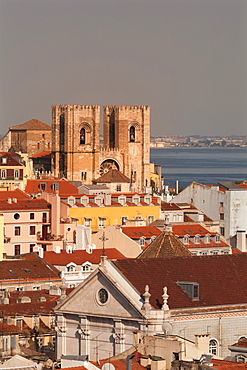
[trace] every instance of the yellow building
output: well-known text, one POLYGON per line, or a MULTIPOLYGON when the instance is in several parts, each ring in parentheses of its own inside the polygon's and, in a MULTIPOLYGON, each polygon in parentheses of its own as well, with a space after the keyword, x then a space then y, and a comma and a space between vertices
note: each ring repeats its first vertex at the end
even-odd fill
POLYGON ((150 183, 153 191, 158 193, 161 192, 162 188, 162 181, 163 179, 161 173, 161 166, 157 165, 153 163, 150 163, 150 183))
POLYGON ((69 210, 69 216, 78 219, 78 223, 86 226, 90 226, 93 232, 99 231, 98 229, 111 225, 125 225, 128 220, 138 220, 143 224, 144 219, 147 225, 160 217, 160 205, 157 198, 153 197, 149 194, 126 193, 124 194, 107 194, 94 196, 82 195, 79 200, 77 195, 76 198, 72 196, 68 198, 68 204, 71 206, 69 210))

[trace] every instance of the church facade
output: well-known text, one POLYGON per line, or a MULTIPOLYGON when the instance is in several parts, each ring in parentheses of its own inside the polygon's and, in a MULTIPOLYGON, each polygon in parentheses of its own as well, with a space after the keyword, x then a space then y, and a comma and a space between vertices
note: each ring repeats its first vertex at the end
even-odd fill
POLYGON ((88 184, 91 183, 110 169, 117 169, 130 179, 130 190, 141 192, 146 190, 150 185, 150 106, 104 106, 103 111, 103 145, 100 144, 100 106, 96 105, 52 105, 52 171, 56 177, 65 177, 71 181, 81 181, 88 184))

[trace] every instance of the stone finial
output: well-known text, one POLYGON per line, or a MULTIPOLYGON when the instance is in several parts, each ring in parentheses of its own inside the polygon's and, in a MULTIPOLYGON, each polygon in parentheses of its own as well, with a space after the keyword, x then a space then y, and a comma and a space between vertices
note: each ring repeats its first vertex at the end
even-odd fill
POLYGON ((145 302, 144 300, 143 308, 145 311, 149 311, 151 308, 151 304, 150 306, 149 300, 151 296, 151 294, 149 292, 149 287, 147 284, 145 287, 145 293, 143 295, 145 302))
POLYGON ((164 292, 162 296, 163 300, 162 310, 164 311, 169 310, 169 307, 167 303, 169 296, 167 293, 167 287, 164 287, 163 290, 164 292))
POLYGON ((62 280, 62 283, 60 287, 61 293, 60 301, 61 300, 63 299, 66 298, 66 290, 67 288, 64 277, 62 280))

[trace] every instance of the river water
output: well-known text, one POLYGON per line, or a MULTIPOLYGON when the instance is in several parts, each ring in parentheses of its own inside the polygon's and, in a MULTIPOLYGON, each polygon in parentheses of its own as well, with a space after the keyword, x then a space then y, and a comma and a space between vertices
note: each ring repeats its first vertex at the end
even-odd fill
POLYGON ((204 184, 212 184, 218 181, 240 181, 247 180, 247 148, 166 148, 151 148, 151 162, 162 166, 162 174, 165 180, 165 183, 171 187, 175 187, 175 181, 179 180, 179 186, 184 187, 194 181, 204 184))

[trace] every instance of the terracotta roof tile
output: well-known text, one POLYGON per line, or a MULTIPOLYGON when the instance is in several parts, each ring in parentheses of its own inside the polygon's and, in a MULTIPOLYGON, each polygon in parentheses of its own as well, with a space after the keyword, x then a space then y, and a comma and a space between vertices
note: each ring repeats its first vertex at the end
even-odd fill
POLYGON ((164 211, 179 210, 181 211, 181 208, 175 203, 171 203, 163 202, 162 200, 161 205, 161 210, 164 211))
POLYGON ((21 333, 20 329, 14 325, 9 325, 3 322, 0 322, 0 331, 1 335, 6 334, 17 334, 21 333))
POLYGON ((74 194, 78 195, 78 189, 75 185, 71 184, 68 180, 55 178, 51 179, 43 178, 44 179, 32 180, 28 179, 25 191, 29 194, 36 194, 41 192, 41 189, 40 184, 46 184, 46 189, 44 190, 50 193, 54 193, 58 192, 61 197, 66 196, 66 198, 72 194, 74 194), (53 186, 54 183, 58 184, 58 190, 54 189, 53 186))
POLYGON ((14 259, 4 260, 0 261, 0 268, 1 272, 0 281, 4 281, 6 280, 10 281, 15 280, 20 282, 20 284, 23 279, 24 281, 29 280, 29 281, 37 279, 60 279, 59 273, 56 269, 52 268, 40 258, 33 259, 14 259))
POLYGON ((0 199, 0 211, 6 211, 11 210, 15 211, 28 210, 35 210, 42 209, 42 210, 46 209, 50 209, 50 204, 45 200, 41 198, 39 199, 30 199, 32 198, 26 199, 20 199, 16 198, 17 202, 13 201, 13 197, 10 204, 9 201, 8 201, 0 199))
POLYGON ((143 259, 146 258, 163 258, 175 256, 191 256, 191 253, 175 235, 171 232, 163 231, 161 234, 156 237, 156 239, 151 242, 148 246, 137 258, 143 259))
POLYGON ((109 171, 105 173, 100 177, 99 178, 94 180, 95 183, 130 183, 130 179, 126 176, 116 169, 110 169, 109 171))
POLYGON ((214 236, 218 233, 209 231, 209 230, 200 224, 198 223, 192 224, 188 224, 182 223, 184 224, 173 224, 172 226, 172 230, 174 234, 180 236, 178 237, 182 237, 185 235, 195 236, 196 235, 204 236, 208 234, 212 236, 214 236))
POLYGON ((151 296, 150 303, 157 308, 162 302, 163 287, 167 286, 169 295, 168 304, 171 309, 182 308, 240 304, 246 304, 247 290, 247 254, 239 254, 235 255, 214 255, 208 256, 178 257, 153 259, 125 259, 112 262, 126 277, 142 295, 145 290, 145 285, 148 284, 151 296), (178 286, 177 281, 192 282, 197 282, 199 285, 199 300, 193 300, 178 286))
MULTIPOLYGON (((60 253, 56 253, 53 251, 48 251, 44 252, 44 260, 52 265, 62 266, 66 266, 68 263, 73 262, 78 265, 80 265, 87 261, 93 264, 99 264, 101 259, 102 251, 101 249, 94 249, 90 254, 85 250, 76 250, 72 253, 68 253, 62 249, 60 253)), ((125 259, 126 257, 121 254, 117 249, 113 248, 106 248, 105 253, 109 259, 125 259)))
POLYGON ((52 152, 48 151, 45 151, 38 153, 32 156, 31 158, 51 158, 51 156, 52 152))
POLYGON ((51 131, 51 126, 50 126, 47 124, 36 119, 32 119, 22 124, 14 126, 12 126, 9 128, 11 131, 16 130, 47 130, 51 131))
POLYGON ((122 232, 132 239, 140 239, 140 237, 144 236, 145 238, 149 238, 149 239, 153 236, 158 236, 161 232, 157 227, 153 226, 135 226, 137 227, 122 226, 122 232))
POLYGON ((0 191, 0 200, 7 200, 9 198, 14 199, 12 198, 21 199, 31 199, 31 197, 27 194, 19 189, 16 189, 12 191, 0 191))

